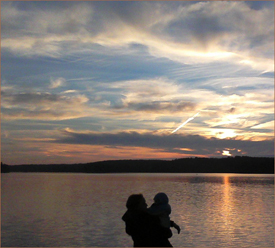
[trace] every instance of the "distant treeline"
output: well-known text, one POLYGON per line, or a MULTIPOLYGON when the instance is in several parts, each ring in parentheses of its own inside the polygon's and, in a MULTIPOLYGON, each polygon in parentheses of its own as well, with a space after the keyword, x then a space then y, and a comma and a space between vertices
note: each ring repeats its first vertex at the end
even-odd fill
POLYGON ((263 174, 274 174, 274 157, 257 157, 235 156, 237 157, 215 158, 190 158, 176 159, 171 161, 163 160, 114 160, 97 162, 82 164, 44 164, 14 165, 12 166, 1 163, 1 173, 14 172, 60 172, 83 173, 240 173, 263 174))

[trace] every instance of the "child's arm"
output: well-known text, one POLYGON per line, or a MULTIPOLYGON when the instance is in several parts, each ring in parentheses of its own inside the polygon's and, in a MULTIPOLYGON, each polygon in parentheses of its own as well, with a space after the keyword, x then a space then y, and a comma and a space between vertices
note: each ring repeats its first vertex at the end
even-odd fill
POLYGON ((181 229, 174 221, 170 221, 170 226, 175 228, 177 230, 178 234, 180 233, 181 229))

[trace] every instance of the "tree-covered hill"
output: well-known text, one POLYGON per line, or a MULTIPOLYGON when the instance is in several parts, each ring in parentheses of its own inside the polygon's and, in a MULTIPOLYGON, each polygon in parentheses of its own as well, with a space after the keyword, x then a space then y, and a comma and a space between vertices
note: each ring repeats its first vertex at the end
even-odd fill
POLYGON ((1 172, 61 172, 84 173, 241 173, 264 174, 274 174, 274 157, 270 158, 262 157, 245 157, 235 156, 237 157, 215 158, 190 158, 176 159, 171 161, 163 160, 114 160, 104 161, 82 164, 46 164, 16 165, 10 166, 1 163, 1 172))

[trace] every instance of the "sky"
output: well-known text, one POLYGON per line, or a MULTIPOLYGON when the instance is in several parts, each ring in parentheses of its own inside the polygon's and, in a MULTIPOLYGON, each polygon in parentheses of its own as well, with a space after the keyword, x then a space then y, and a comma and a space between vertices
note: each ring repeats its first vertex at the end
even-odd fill
POLYGON ((1 1, 1 162, 12 165, 23 164, 87 163, 97 161, 123 159, 172 159, 190 157, 258 156, 263 157, 274 156, 274 1, 92 1, 1 1))

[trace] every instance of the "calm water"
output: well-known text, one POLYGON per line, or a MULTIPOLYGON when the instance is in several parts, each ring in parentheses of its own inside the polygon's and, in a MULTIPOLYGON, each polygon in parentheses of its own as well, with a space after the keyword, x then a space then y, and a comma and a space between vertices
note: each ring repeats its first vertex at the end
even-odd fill
POLYGON ((10 173, 2 175, 2 233, 1 238, 2 246, 19 247, 25 246, 30 247, 126 247, 132 246, 132 240, 125 232, 121 217, 126 210, 125 204, 129 195, 135 193, 143 193, 149 206, 155 194, 161 191, 166 192, 169 197, 172 208, 171 219, 177 222, 182 228, 182 233, 178 235, 173 228, 174 235, 170 240, 174 247, 274 247, 274 177, 269 175, 198 174, 109 174, 105 175, 93 174, 72 174, 44 173, 40 174, 30 173, 10 173))

